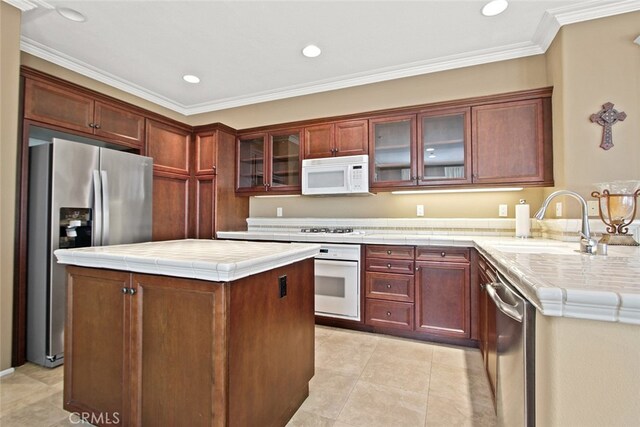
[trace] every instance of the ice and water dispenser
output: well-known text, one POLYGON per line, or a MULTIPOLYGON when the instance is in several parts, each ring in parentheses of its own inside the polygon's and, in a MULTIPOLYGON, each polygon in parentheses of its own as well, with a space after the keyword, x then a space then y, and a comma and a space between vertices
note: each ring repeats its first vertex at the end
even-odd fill
POLYGON ((92 246, 92 208, 72 208, 64 207, 60 209, 59 234, 59 248, 75 248, 92 246))

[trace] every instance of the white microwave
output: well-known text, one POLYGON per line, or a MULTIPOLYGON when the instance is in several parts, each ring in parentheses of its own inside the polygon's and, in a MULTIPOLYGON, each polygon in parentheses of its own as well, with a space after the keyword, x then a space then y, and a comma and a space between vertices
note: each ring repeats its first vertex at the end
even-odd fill
POLYGON ((354 194, 368 194, 369 190, 369 159, 368 155, 358 155, 313 159, 304 159, 302 163, 302 195, 331 195, 354 194))

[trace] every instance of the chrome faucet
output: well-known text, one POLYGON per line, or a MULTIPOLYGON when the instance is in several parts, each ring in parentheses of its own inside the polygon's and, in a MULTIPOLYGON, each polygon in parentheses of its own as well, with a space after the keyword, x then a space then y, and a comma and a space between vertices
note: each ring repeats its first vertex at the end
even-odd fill
POLYGON ((574 197, 581 203, 582 213, 581 237, 580 246, 580 252, 590 254, 595 254, 597 245, 597 242, 591 236, 588 218, 588 207, 584 198, 577 193, 569 190, 559 190, 550 194, 543 203, 541 207, 534 216, 539 220, 542 220, 551 200, 557 196, 562 195, 566 195, 574 197))

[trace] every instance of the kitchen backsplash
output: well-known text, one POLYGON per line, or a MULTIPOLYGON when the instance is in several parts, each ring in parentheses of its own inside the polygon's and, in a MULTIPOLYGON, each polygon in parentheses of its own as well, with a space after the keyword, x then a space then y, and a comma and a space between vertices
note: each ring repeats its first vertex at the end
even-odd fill
MULTIPOLYGON (((515 235, 515 219, 503 218, 472 219, 458 218, 449 219, 427 218, 271 218, 252 217, 247 219, 248 231, 253 232, 294 232, 304 228, 314 227, 331 228, 352 228, 356 231, 367 233, 386 234, 400 233, 407 234, 491 236, 509 237, 515 235)), ((546 219, 541 221, 531 218, 531 237, 541 237, 563 241, 578 241, 582 222, 578 219, 546 219)), ((598 219, 591 219, 589 223, 593 234, 597 239, 605 230, 605 225, 598 219)), ((636 241, 640 241, 640 220, 636 220, 629 228, 636 241)))

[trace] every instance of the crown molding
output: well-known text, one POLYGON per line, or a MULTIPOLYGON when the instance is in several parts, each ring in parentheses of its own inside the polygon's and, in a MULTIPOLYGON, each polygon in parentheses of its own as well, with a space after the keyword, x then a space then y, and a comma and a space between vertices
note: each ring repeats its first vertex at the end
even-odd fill
MULTIPOLYGON (((636 11, 640 10, 640 0, 629 0, 611 1, 593 0, 588 2, 549 10, 543 15, 531 42, 527 42, 449 56, 407 64, 401 66, 374 70, 370 72, 345 76, 339 78, 314 82, 309 84, 280 88, 276 90, 193 105, 183 105, 128 81, 105 72, 99 69, 25 37, 21 37, 21 50, 48 61, 143 99, 187 116, 323 92, 341 89, 443 71, 536 55, 545 53, 560 29, 564 25, 636 11)), ((37 7, 54 8, 43 0, 2 0, 23 10, 30 10, 37 7)))
POLYGON ((41 7, 47 9, 54 9, 56 8, 43 0, 1 0, 15 7, 24 12, 35 9, 41 7))
POLYGON ((184 106, 176 103, 158 94, 154 93, 126 80, 120 78, 74 58, 26 37, 21 36, 20 49, 25 52, 100 82, 159 105, 177 112, 184 115, 188 115, 188 109, 184 106))

